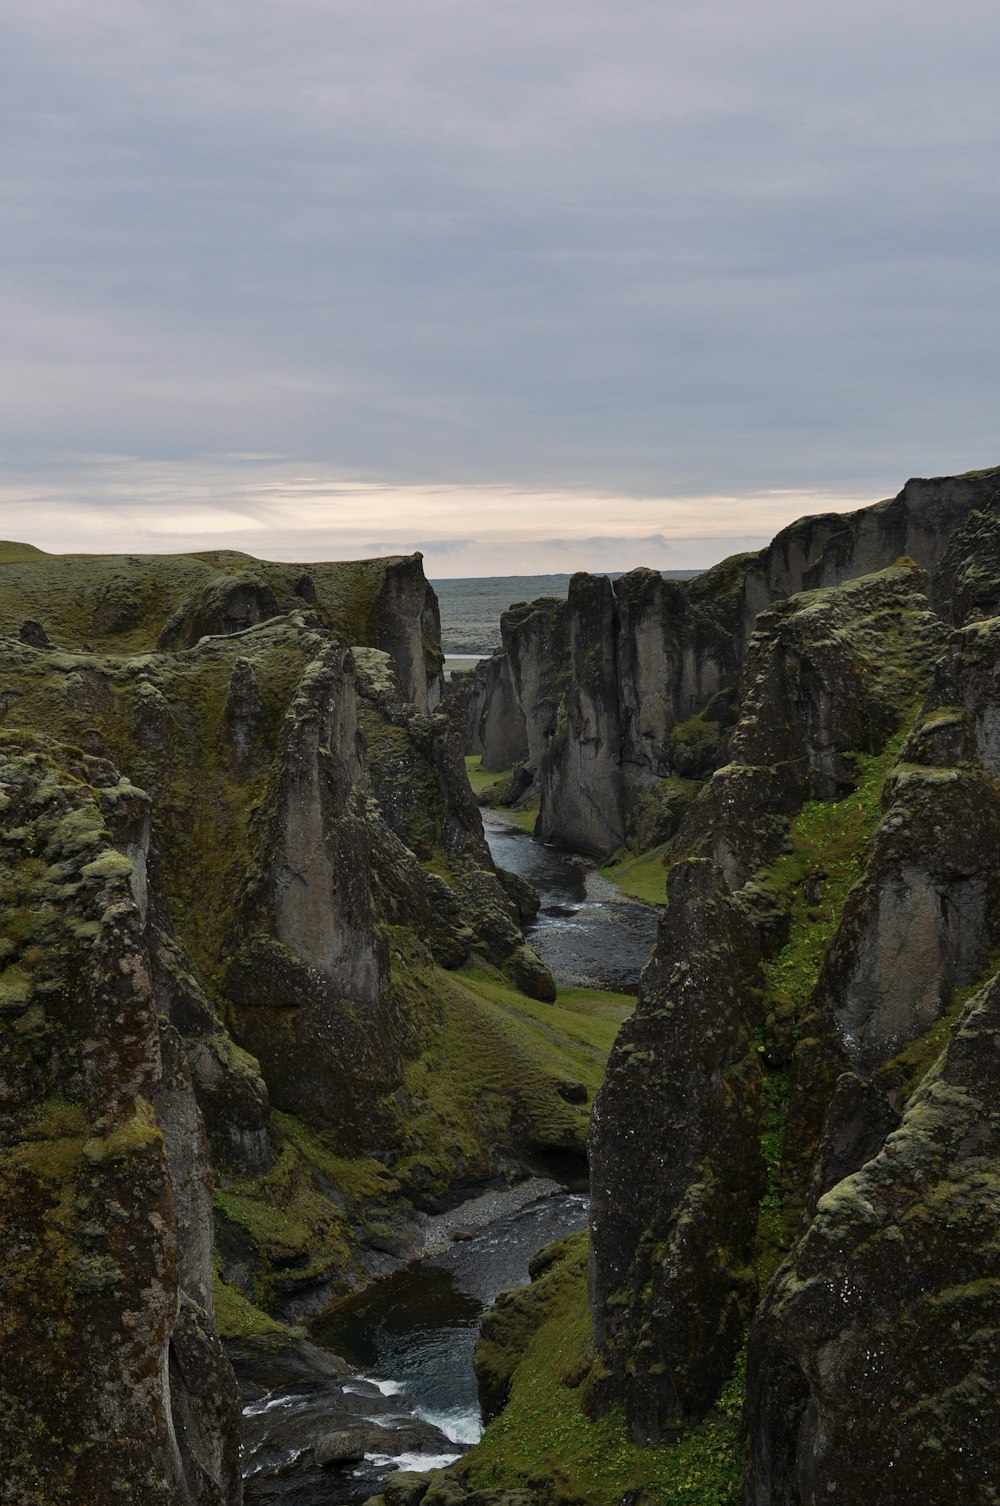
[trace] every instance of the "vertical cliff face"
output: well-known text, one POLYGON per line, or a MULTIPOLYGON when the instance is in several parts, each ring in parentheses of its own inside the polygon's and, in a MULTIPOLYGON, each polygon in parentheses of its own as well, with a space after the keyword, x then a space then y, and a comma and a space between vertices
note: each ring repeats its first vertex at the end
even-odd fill
POLYGON ((798 1184, 806 1218, 753 1326, 748 1374, 753 1443, 747 1503, 804 1503, 828 1493, 851 1499, 876 1467, 886 1501, 981 1499, 997 1468, 995 1432, 980 1426, 982 1398, 995 1392, 996 1285, 998 1274, 993 1205, 996 981, 962 1008, 977 983, 994 972, 1000 929, 1000 809, 995 780, 999 625, 993 619, 953 635, 886 791, 884 813, 858 886, 851 893, 803 1022, 789 1123, 786 1177, 798 1184))
POLYGON ((442 666, 440 616, 436 597, 423 573, 422 556, 418 554, 385 562, 377 593, 371 605, 365 633, 348 641, 369 644, 388 653, 404 693, 422 712, 433 708, 440 699, 442 666))
POLYGON ((643 977, 636 1014, 619 1035, 592 1121, 592 1296, 599 1357, 609 1376, 598 1391, 603 1403, 623 1401, 634 1437, 653 1441, 701 1419, 731 1368, 754 1297, 754 1249, 763 1179, 759 1059, 752 1033, 762 1027, 760 957, 773 943, 776 895, 767 900, 762 873, 780 852, 790 820, 808 799, 841 799, 856 780, 850 752, 875 753, 898 726, 917 689, 928 682, 945 633, 926 602, 927 577, 914 567, 902 567, 831 590, 805 593, 761 616, 747 655, 740 690, 742 714, 732 736, 732 763, 719 770, 690 809, 676 837, 657 948, 643 977))
POLYGON ((614 600, 611 584, 606 578, 579 574, 572 576, 566 607, 568 650, 567 689, 556 731, 547 748, 541 770, 541 807, 536 830, 539 837, 601 857, 619 846, 624 836, 620 714, 614 600))
POLYGON ((505 651, 500 651, 476 667, 467 710, 467 744, 471 753, 480 755, 483 769, 499 773, 525 762, 528 757, 528 743, 525 722, 511 678, 510 661, 505 651))
POLYGON ((904 555, 931 573, 944 571, 935 599, 946 618, 989 607, 988 566, 970 562, 997 546, 993 537, 998 475, 988 473, 909 482, 895 499, 849 514, 806 518, 782 531, 765 550, 728 560, 689 583, 666 582, 655 572, 640 569, 622 577, 611 589, 580 586, 565 610, 567 659, 558 633, 539 631, 553 604, 540 602, 514 611, 504 641, 508 662, 482 674, 476 698, 474 747, 488 769, 508 768, 527 743, 524 756, 541 789, 540 831, 549 839, 606 858, 634 829, 645 800, 671 774, 704 776, 721 761, 728 716, 719 693, 734 690, 760 614, 798 592, 835 586, 887 568, 904 555), (957 539, 951 555, 963 579, 954 578, 947 547, 970 517, 978 518, 975 548, 957 539), (517 690, 544 682, 545 697, 517 690), (578 782, 571 799, 564 792, 569 774, 578 782), (572 644, 587 643, 587 653, 574 651, 572 644))
POLYGON ((40 740, 8 738, 0 754, 5 906, 3 925, 0 1150, 4 1196, 0 1228, 5 1342, 0 1360, 0 1452, 5 1500, 90 1503, 123 1488, 142 1503, 237 1503, 241 1498, 237 1445, 238 1403, 235 1382, 213 1330, 208 1160, 187 1066, 174 1030, 157 1018, 150 959, 137 897, 142 898, 141 868, 110 845, 106 828, 141 823, 143 796, 108 765, 40 740))
POLYGON ((910 1101, 900 1124, 873 1156, 822 1196, 809 1226, 776 1277, 753 1330, 749 1371, 751 1459, 745 1495, 746 1506, 793 1506, 826 1499, 862 1500, 876 1483, 879 1500, 887 1503, 989 1501, 995 1494, 998 1459, 996 1404, 1000 1375, 996 1338, 1000 1323, 1000 1281, 995 1180, 1000 1148, 997 1068, 1000 1039, 1000 985, 996 982, 971 1002, 952 1033, 947 1050, 910 1101))
POLYGON ((226 975, 225 992, 234 1010, 234 1030, 240 1044, 267 1063, 267 1082, 273 1104, 345 1124, 360 1117, 354 1100, 358 1083, 389 1085, 399 1079, 398 1030, 388 989, 388 954, 375 926, 368 854, 374 835, 365 805, 367 789, 355 706, 353 668, 346 645, 333 643, 324 647, 307 667, 287 711, 265 806, 257 819, 262 827, 256 869, 234 923, 235 955, 226 975))
POLYGON ((643 975, 637 1009, 618 1037, 592 1119, 591 1295, 598 1360, 604 1372, 595 1396, 600 1409, 622 1402, 633 1438, 642 1442, 670 1441, 705 1414, 732 1366, 755 1292, 753 1249, 764 1171, 759 1142, 761 1108, 757 1062, 751 1039, 759 951, 752 924, 708 861, 692 860, 671 869, 668 905, 652 960, 643 975))

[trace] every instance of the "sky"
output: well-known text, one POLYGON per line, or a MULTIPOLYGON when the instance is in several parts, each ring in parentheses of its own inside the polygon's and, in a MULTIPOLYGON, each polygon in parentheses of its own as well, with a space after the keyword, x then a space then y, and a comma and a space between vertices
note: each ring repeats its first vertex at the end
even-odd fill
POLYGON ((342 558, 422 549, 430 577, 562 570, 695 567, 760 543, 802 513, 852 508, 895 493, 909 475, 938 475, 1000 463, 1000 107, 1000 10, 993 0, 956 0, 949 8, 891 0, 323 0, 2 0, 0 21, 0 534, 56 551, 138 552, 229 547, 276 559, 342 558))

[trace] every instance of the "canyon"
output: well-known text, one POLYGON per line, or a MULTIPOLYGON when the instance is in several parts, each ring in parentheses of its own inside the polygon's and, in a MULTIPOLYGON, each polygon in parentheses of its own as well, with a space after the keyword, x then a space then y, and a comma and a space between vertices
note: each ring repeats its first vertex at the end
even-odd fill
POLYGON ((566 597, 513 605, 501 619, 502 648, 457 687, 442 680, 438 608, 418 556, 304 567, 233 555, 57 557, 17 544, 0 545, 0 876, 0 1143, 3 1348, 0 1352, 0 1500, 6 1505, 116 1501, 213 1506, 241 1501, 239 1382, 303 1355, 303 1325, 419 1255, 429 1220, 492 1188, 590 1179, 590 1226, 537 1254, 530 1284, 497 1300, 475 1352, 487 1433, 449 1470, 386 1476, 384 1506, 809 1506, 827 1500, 932 1506, 1000 1502, 1000 1216, 997 1212, 1000 956, 1000 470, 908 483, 896 498, 852 514, 803 519, 760 550, 680 582, 640 568, 616 580, 576 574, 566 597), (601 861, 611 880, 644 863, 664 902, 636 1002, 610 1024, 584 1001, 577 1016, 524 932, 538 898, 492 857, 466 768, 469 757, 510 808, 536 807, 535 838, 601 861))

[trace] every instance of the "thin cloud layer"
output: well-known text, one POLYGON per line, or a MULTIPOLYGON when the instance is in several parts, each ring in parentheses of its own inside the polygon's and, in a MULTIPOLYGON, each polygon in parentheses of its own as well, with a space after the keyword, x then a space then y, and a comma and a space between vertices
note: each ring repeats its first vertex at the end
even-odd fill
MULTIPOLYGON (((327 472, 388 484, 491 485, 584 495, 742 497, 741 534, 762 535, 761 494, 805 487, 857 498, 891 494, 909 474, 939 474, 995 462, 1000 341, 1000 114, 994 104, 1000 13, 984 0, 933 9, 893 0, 826 7, 685 0, 549 0, 546 5, 476 1, 178 0, 8 2, 0 72, 5 230, 0 256, 0 446, 9 479, 90 487, 95 474, 72 457, 102 452, 193 466, 206 453, 310 457, 327 472)), ((162 537, 210 535, 212 464, 201 463, 201 498, 160 496, 162 537)), ((618 535, 598 504, 569 531, 551 519, 548 537, 618 535)), ((477 536, 482 519, 465 519, 456 537, 477 536)))
POLYGON ((356 558, 421 550, 431 578, 574 570, 625 570, 641 563, 662 569, 704 567, 736 551, 760 546, 784 525, 806 513, 849 510, 870 499, 811 493, 764 492, 751 497, 671 498, 495 485, 390 485, 346 480, 318 466, 306 470, 281 461, 222 457, 153 464, 122 456, 79 458, 69 481, 0 480, 0 535, 35 544, 52 552, 170 552, 224 547, 266 558, 297 560, 356 558), (609 532, 595 535, 588 527, 595 517, 608 525, 609 532))

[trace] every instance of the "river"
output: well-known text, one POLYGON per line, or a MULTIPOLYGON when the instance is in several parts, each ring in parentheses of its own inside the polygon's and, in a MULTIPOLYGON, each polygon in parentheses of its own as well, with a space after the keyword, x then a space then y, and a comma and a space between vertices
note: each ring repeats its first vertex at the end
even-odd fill
MULTIPOLYGON (((501 1291, 526 1283, 530 1257, 546 1243, 587 1225, 588 1198, 551 1187, 527 1206, 504 1206, 504 1194, 497 1195, 499 1217, 438 1253, 400 1271, 311 1325, 311 1340, 286 1366, 262 1377, 244 1366, 246 1506, 354 1506, 376 1493, 390 1468, 429 1469, 453 1461, 482 1431, 471 1356, 483 1314, 501 1291), (357 1430, 369 1428, 364 1457, 327 1470, 316 1467, 312 1442, 332 1429, 357 1430), (326 1350, 342 1356, 352 1368, 347 1376, 323 1372, 326 1350)), ((525 934, 563 986, 603 988, 632 993, 655 936, 657 912, 620 894, 583 859, 536 842, 497 813, 487 812, 487 837, 495 862, 529 880, 540 894, 540 910, 525 934)))
POLYGON ((635 993, 639 975, 656 939, 658 909, 626 896, 597 872, 593 864, 576 854, 540 843, 508 820, 503 812, 486 810, 484 816, 486 838, 496 864, 523 877, 536 888, 541 902, 537 919, 525 927, 525 936, 550 968, 559 986, 588 987, 635 993))

